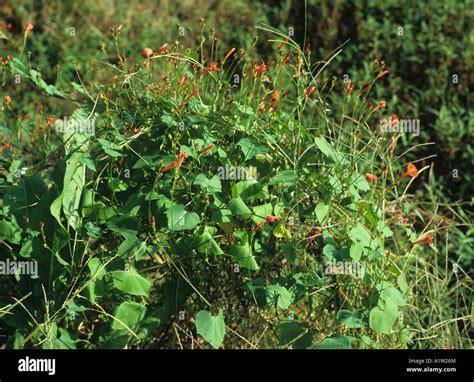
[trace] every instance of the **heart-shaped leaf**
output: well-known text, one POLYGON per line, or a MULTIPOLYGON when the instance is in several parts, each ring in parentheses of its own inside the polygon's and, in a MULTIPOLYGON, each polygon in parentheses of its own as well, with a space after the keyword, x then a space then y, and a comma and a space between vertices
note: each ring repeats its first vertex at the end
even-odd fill
POLYGON ((222 345, 226 332, 223 312, 221 308, 217 316, 212 316, 211 313, 205 310, 202 310, 197 313, 195 322, 197 333, 201 335, 214 349, 218 349, 222 345))
POLYGON ((126 293, 139 296, 148 296, 150 289, 150 282, 145 278, 141 276, 137 273, 132 271, 116 271, 111 274, 113 282, 115 288, 126 293))
POLYGON ((197 226, 200 222, 199 215, 193 212, 186 212, 184 205, 173 205, 167 210, 168 223, 168 227, 171 231, 175 231, 190 230, 197 226))

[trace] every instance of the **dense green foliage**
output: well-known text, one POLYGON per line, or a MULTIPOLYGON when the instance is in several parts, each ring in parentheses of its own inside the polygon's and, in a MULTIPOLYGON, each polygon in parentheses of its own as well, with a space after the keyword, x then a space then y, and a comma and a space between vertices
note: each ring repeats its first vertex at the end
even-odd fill
POLYGON ((316 48, 306 49, 304 42, 304 9, 287 2, 271 6, 259 3, 223 2, 214 10, 204 4, 162 5, 177 17, 150 12, 150 3, 120 7, 111 2, 90 3, 37 2, 34 7, 20 0, 5 21, 40 19, 30 32, 18 23, 5 32, 1 55, 13 54, 0 68, 5 96, 0 120, 0 135, 9 145, 1 149, 0 259, 37 260, 39 277, 0 277, 0 340, 9 347, 73 348, 225 347, 364 348, 468 347, 472 304, 472 232, 469 213, 443 193, 441 183, 466 200, 472 184, 468 166, 473 154, 470 144, 468 63, 473 59, 461 21, 440 45, 432 29, 447 27, 452 12, 467 21, 471 15, 462 3, 443 5, 426 15, 428 7, 412 13, 393 2, 367 4, 307 2, 307 40, 316 48), (433 140, 446 161, 439 173, 431 167, 430 151, 411 135, 382 133, 378 125, 386 110, 400 118, 422 119, 422 140, 433 140), (459 165, 461 187, 453 186, 451 171, 459 165), (346 37, 354 38, 339 51, 338 46, 346 37), (397 35, 399 20, 403 19, 403 36, 397 35), (459 83, 452 84, 452 73, 459 73, 459 83))

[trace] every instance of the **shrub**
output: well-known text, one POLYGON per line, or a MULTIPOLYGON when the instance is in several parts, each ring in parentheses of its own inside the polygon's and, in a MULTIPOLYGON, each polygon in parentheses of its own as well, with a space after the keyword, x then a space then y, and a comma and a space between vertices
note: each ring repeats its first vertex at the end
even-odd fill
POLYGON ((261 61, 251 57, 252 52, 237 49, 221 55, 212 49, 214 40, 206 43, 203 30, 198 48, 190 50, 177 41, 142 58, 143 45, 124 58, 118 31, 113 34, 119 58, 112 52, 110 61, 90 64, 96 80, 88 84, 74 82, 70 90, 47 83, 37 69, 30 69, 24 59, 13 57, 2 69, 4 77, 21 73, 42 95, 53 97, 65 111, 77 106, 71 115, 51 115, 40 107, 35 119, 24 117, 14 96, 4 107, 2 116, 9 145, 1 152, 5 169, 1 197, 2 257, 38 262, 38 278, 9 277, 8 295, 0 301, 0 315, 10 347, 76 348, 173 347, 261 347, 324 348, 407 347, 416 333, 405 324, 404 313, 411 315, 410 305, 419 295, 412 294, 420 271, 417 264, 436 249, 435 229, 427 224, 419 235, 414 224, 402 220, 414 208, 406 193, 413 179, 427 169, 394 154, 398 136, 385 133, 369 124, 386 105, 382 99, 372 104, 367 96, 377 87, 384 66, 379 63, 374 66, 366 87, 327 81, 321 74, 332 59, 316 62, 291 39, 271 27, 261 26, 262 33, 272 33, 275 54, 261 61), (337 91, 344 102, 334 102, 337 91))

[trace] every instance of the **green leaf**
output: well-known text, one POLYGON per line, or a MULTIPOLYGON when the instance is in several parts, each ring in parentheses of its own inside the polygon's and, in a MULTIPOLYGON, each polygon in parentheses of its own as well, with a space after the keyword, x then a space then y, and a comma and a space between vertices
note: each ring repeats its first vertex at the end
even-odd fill
POLYGON ((268 303, 273 304, 277 303, 278 307, 285 310, 289 308, 293 301, 293 297, 286 287, 276 284, 275 285, 271 285, 267 287, 265 291, 266 293, 268 303))
POLYGON ((0 221, 0 241, 6 240, 13 244, 19 244, 21 241, 21 228, 16 224, 14 222, 0 221))
POLYGON ((378 220, 377 228, 378 232, 382 233, 385 237, 389 237, 393 236, 393 232, 386 223, 381 220, 379 222, 378 220))
POLYGON ((315 209, 316 216, 320 224, 324 224, 325 223, 325 219, 327 215, 329 210, 329 206, 321 202, 322 203, 318 203, 315 209))
POLYGON ((258 264, 253 256, 249 245, 232 245, 230 249, 231 254, 234 259, 238 263, 240 267, 249 269, 254 270, 258 270, 259 268, 258 264))
POLYGON ((243 201, 239 196, 238 198, 234 198, 229 201, 228 205, 233 214, 238 215, 244 216, 245 217, 249 217, 252 213, 252 212, 243 201))
POLYGON ((214 239, 214 235, 216 230, 214 228, 214 233, 211 234, 211 228, 205 227, 204 226, 202 234, 198 235, 194 240, 193 245, 200 253, 216 255, 223 255, 224 253, 217 243, 214 239))
POLYGON ((357 262, 361 259, 364 248, 359 242, 355 242, 357 243, 353 243, 350 247, 350 257, 356 262, 357 262))
POLYGON ((222 309, 219 309, 219 312, 217 316, 212 316, 207 310, 202 310, 197 313, 195 322, 197 333, 201 335, 214 349, 218 349, 223 343, 226 332, 224 317, 222 309))
POLYGON ((61 91, 54 86, 53 85, 49 85, 41 78, 41 74, 35 70, 31 69, 30 68, 29 74, 32 81, 38 86, 43 89, 46 93, 50 95, 54 95, 64 97, 66 97, 66 94, 61 91))
POLYGON ((254 214, 251 219, 257 224, 265 220, 268 216, 273 214, 273 206, 270 202, 266 204, 252 207, 254 214))
POLYGON ((213 176, 210 180, 205 175, 201 173, 201 174, 197 175, 193 183, 195 185, 197 185, 203 188, 210 194, 214 194, 222 191, 221 181, 217 175, 213 176))
POLYGON ((337 322, 344 325, 348 328, 354 329, 359 328, 365 326, 364 322, 349 310, 342 310, 338 312, 337 317, 337 322))
POLYGON ((292 185, 296 184, 298 177, 297 179, 297 174, 292 170, 285 170, 280 172, 271 179, 270 184, 275 184, 292 185))
POLYGON ((232 197, 236 198, 240 196, 244 200, 250 199, 253 200, 258 198, 263 199, 268 198, 268 193, 264 186, 260 183, 252 179, 248 180, 241 181, 233 185, 231 190, 232 194, 232 197))
POLYGON ((383 289, 380 294, 380 296, 385 302, 393 304, 397 306, 403 306, 407 303, 404 297, 401 292, 397 289, 393 287, 390 287, 383 289))
POLYGON ((312 346, 313 349, 351 349, 352 347, 352 343, 355 339, 354 337, 348 336, 337 336, 339 337, 325 338, 324 340, 317 344, 312 346))
POLYGON ((199 215, 193 212, 187 212, 182 204, 177 205, 172 205, 167 211, 168 225, 168 229, 174 231, 191 230, 199 224, 200 220, 199 215))
POLYGON ((350 163, 343 156, 343 155, 335 151, 335 150, 332 145, 328 143, 324 137, 319 137, 315 138, 315 143, 319 150, 328 158, 334 163, 341 164, 345 164, 350 163))
POLYGON ((366 228, 359 223, 354 228, 349 231, 349 236, 353 242, 358 242, 365 247, 369 247, 371 243, 372 239, 370 234, 366 228))
POLYGON ((313 340, 313 333, 309 332, 303 335, 302 334, 306 330, 304 326, 292 320, 288 320, 280 322, 278 329, 279 342, 279 346, 285 346, 291 342, 292 349, 301 349, 308 348, 311 344, 313 340))
POLYGON ((267 146, 263 144, 256 144, 249 138, 244 138, 239 141, 237 145, 239 145, 244 155, 244 161, 246 161, 253 158, 254 157, 258 154, 265 154, 269 151, 268 150, 267 146))
POLYGON ((127 327, 132 330, 137 327, 138 324, 144 317, 146 310, 145 306, 136 302, 126 301, 119 306, 115 311, 114 316, 117 319, 112 322, 112 329, 117 330, 124 330, 128 331, 127 327))
POLYGON ((356 188, 361 191, 370 191, 370 186, 368 182, 365 177, 365 176, 362 175, 357 173, 354 173, 351 178, 356 188))
MULTIPOLYGON (((84 155, 88 152, 89 144, 89 136, 84 132, 65 131, 63 139, 67 155, 65 162, 66 166, 61 194, 52 203, 50 209, 51 214, 55 217, 59 224, 62 225, 60 215, 61 207, 70 225, 75 229, 79 226, 80 220, 79 208, 81 201, 82 193, 85 183, 85 174, 84 155)), ((93 125, 95 116, 89 120, 89 114, 86 110, 79 108, 73 114, 71 118, 72 123, 79 122, 88 121, 93 125)))
POLYGON ((381 309, 381 308, 377 306, 373 308, 370 312, 369 317, 369 324, 370 328, 379 333, 384 334, 389 334, 391 331, 397 319, 398 315, 398 310, 396 306, 392 304, 386 304, 385 309, 381 309))
POLYGON ((115 288, 119 290, 132 295, 141 296, 148 296, 150 289, 150 282, 145 278, 133 271, 114 271, 111 275, 113 282, 115 288))

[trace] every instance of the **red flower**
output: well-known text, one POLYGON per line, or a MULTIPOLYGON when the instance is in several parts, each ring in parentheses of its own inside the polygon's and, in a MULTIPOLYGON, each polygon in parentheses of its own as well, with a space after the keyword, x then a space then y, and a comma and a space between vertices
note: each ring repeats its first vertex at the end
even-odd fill
POLYGON ((268 65, 268 66, 264 63, 254 69, 254 76, 257 77, 261 74, 259 73, 265 73, 270 65, 268 65))
POLYGON ((422 239, 419 240, 414 243, 415 244, 420 244, 425 243, 429 245, 432 245, 433 241, 433 237, 432 235, 428 235, 422 239))
POLYGON ((365 176, 366 180, 370 182, 373 182, 377 180, 379 178, 375 175, 370 173, 366 173, 365 176))
POLYGON ((172 162, 167 166, 162 169, 161 172, 162 173, 171 169, 177 166, 177 161, 174 161, 172 162))
POLYGON ((0 152, 4 152, 3 151, 10 148, 10 145, 8 143, 4 143, 6 144, 2 144, 4 145, 0 147, 0 152))
POLYGON ((280 45, 278 48, 278 52, 279 51, 286 45, 289 40, 290 39, 286 38, 285 39, 280 45))
POLYGON ((310 97, 311 95, 314 91, 316 87, 314 85, 310 87, 309 87, 306 93, 306 97, 310 97))
POLYGON ((157 54, 159 54, 165 50, 167 48, 167 44, 166 43, 164 44, 158 49, 157 54))
POLYGON ((350 95, 352 92, 355 85, 353 82, 352 84, 350 79, 349 79, 347 84, 346 87, 346 93, 350 95))
POLYGON ((201 72, 198 75, 198 77, 206 73, 209 73, 221 70, 217 68, 218 63, 215 61, 214 61, 210 63, 210 67, 205 69, 201 72))
POLYGON ((11 97, 9 96, 4 96, 3 101, 5 105, 6 105, 10 104, 11 100, 11 97))
POLYGON ((281 220, 281 218, 282 217, 278 216, 269 215, 268 217, 267 215, 266 221, 267 223, 271 223, 272 222, 281 220))
POLYGON ((277 216, 270 215, 264 220, 263 220, 259 223, 257 225, 254 229, 255 232, 259 230, 261 226, 265 224, 266 223, 272 223, 272 222, 281 220, 281 217, 277 216))
POLYGON ((278 102, 276 101, 272 102, 265 110, 267 112, 271 109, 277 109, 278 106, 278 102))
POLYGON ((290 56, 288 53, 284 58, 281 63, 281 65, 283 65, 289 60, 290 56))
POLYGON ((369 113, 372 114, 379 109, 382 108, 386 107, 386 102, 383 100, 381 100, 378 105, 373 108, 373 110, 369 113))
POLYGON ((153 54, 153 50, 150 48, 146 47, 144 48, 142 53, 144 57, 148 58, 152 56, 153 54))
POLYGON ((187 155, 186 152, 184 152, 180 150, 180 152, 178 156, 178 161, 177 165, 178 169, 180 169, 182 164, 185 159, 187 155))
POLYGON ((210 145, 206 147, 198 153, 198 156, 205 153, 206 152, 213 149, 214 147, 215 149, 215 145, 210 145))
POLYGON ((226 55, 223 61, 224 64, 226 61, 232 54, 235 50, 235 47, 230 50, 229 51, 226 55))
POLYGON ((377 80, 386 75, 390 73, 390 71, 388 70, 384 70, 380 72, 376 79, 377 80))
POLYGON ((400 179, 404 177, 409 177, 416 178, 419 174, 418 170, 415 165, 410 163, 407 167, 407 171, 398 178, 400 179))

